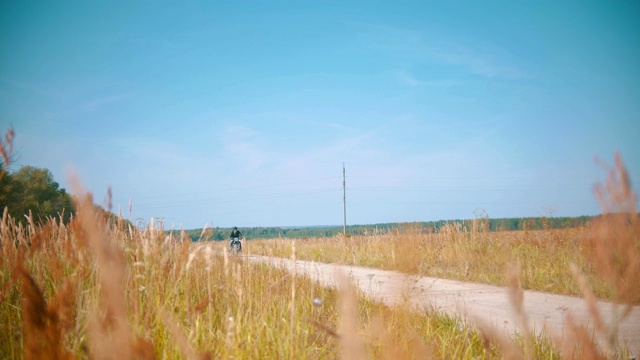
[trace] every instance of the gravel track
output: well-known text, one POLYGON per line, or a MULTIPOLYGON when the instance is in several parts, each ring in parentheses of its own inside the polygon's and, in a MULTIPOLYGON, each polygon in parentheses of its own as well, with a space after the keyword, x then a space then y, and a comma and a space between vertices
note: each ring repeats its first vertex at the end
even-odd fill
MULTIPOLYGON (((326 286, 336 286, 338 273, 347 274, 362 292, 374 299, 392 305, 408 301, 417 308, 432 309, 459 316, 471 323, 480 323, 492 326, 497 330, 511 335, 522 330, 512 306, 506 288, 497 286, 410 275, 392 271, 361 267, 303 261, 261 256, 242 256, 248 261, 266 263, 302 274, 326 286)), ((548 333, 561 338, 568 333, 566 315, 571 314, 576 323, 588 325, 592 329, 592 319, 585 301, 577 297, 558 295, 534 291, 524 291, 523 309, 528 318, 529 328, 539 334, 543 329, 548 333)), ((619 326, 619 340, 627 344, 633 356, 640 357, 640 306, 635 306, 629 316, 619 326)), ((603 301, 597 301, 597 308, 606 322, 610 322, 613 307, 611 303, 603 301)), ((602 338, 597 338, 602 345, 602 338)))

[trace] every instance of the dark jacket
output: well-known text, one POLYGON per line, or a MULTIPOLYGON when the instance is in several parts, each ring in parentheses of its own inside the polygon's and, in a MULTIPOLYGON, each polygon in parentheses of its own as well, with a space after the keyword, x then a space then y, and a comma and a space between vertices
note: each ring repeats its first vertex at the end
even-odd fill
POLYGON ((242 235, 239 230, 235 229, 237 230, 232 230, 232 231, 229 238, 231 239, 232 238, 241 238, 242 236, 242 235))

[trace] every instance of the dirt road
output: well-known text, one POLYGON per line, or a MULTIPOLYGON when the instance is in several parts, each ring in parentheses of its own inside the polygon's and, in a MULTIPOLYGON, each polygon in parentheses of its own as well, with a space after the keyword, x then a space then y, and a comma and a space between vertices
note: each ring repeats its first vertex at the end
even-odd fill
MULTIPOLYGON (((249 261, 267 263, 291 270, 295 269, 298 274, 304 274, 324 285, 335 286, 337 273, 348 274, 360 290, 372 298, 390 305, 406 301, 420 308, 432 308, 461 317, 472 323, 480 322, 494 326, 498 330, 511 334, 522 329, 517 320, 505 288, 496 286, 425 277, 413 276, 397 272, 369 268, 299 261, 294 264, 292 260, 257 256, 246 256, 249 261)), ((592 320, 585 302, 582 298, 557 295, 533 291, 524 291, 524 310, 528 317, 529 328, 538 333, 544 329, 547 333, 559 336, 568 335, 566 316, 570 312, 578 324, 591 325, 592 320)), ((633 356, 640 358, 640 306, 635 306, 631 313, 620 325, 619 340, 627 344, 633 356)), ((611 321, 613 305, 607 302, 598 302, 597 307, 605 321, 611 321)), ((601 344, 603 339, 599 338, 601 344)))

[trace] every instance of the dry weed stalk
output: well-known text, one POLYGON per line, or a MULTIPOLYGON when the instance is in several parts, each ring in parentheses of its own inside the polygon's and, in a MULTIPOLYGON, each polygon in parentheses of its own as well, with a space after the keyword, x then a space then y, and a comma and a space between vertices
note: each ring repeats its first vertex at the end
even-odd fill
POLYGON ((512 265, 510 270, 508 284, 508 292, 511 305, 516 314, 517 320, 523 330, 525 341, 525 357, 530 359, 533 349, 533 340, 529 325, 528 317, 523 305, 524 301, 524 294, 521 282, 521 268, 519 262, 512 265))
MULTIPOLYGON (((618 348, 618 331, 620 323, 630 314, 634 304, 640 303, 640 227, 637 210, 637 196, 631 186, 630 178, 620 154, 615 153, 613 169, 601 162, 608 172, 605 183, 596 185, 594 192, 602 211, 602 215, 591 223, 589 240, 590 248, 587 252, 594 266, 596 274, 610 285, 614 293, 614 301, 610 316, 610 324, 607 326, 596 306, 596 299, 587 283, 586 278, 574 264, 571 269, 579 284, 593 321, 596 333, 606 340, 603 344, 604 355, 600 354, 596 344, 585 327, 577 324, 570 316, 567 320, 575 340, 575 348, 583 349, 579 355, 583 358, 588 355, 592 358, 609 358, 615 356, 618 348)), ((576 354, 576 349, 569 349, 571 354, 576 354)))
POLYGON ((392 312, 399 315, 403 318, 395 321, 406 321, 407 317, 412 318, 415 316, 415 309, 411 308, 409 304, 403 304, 390 311, 390 309, 385 309, 371 320, 365 329, 366 335, 372 339, 377 339, 380 345, 381 358, 393 360, 398 359, 410 359, 414 358, 427 359, 433 359, 437 358, 432 350, 423 343, 417 333, 412 331, 409 335, 407 340, 409 348, 404 350, 400 344, 400 340, 396 334, 392 334, 394 325, 389 323, 388 315, 392 312))
MULTIPOLYGON (((630 178, 620 154, 616 153, 614 168, 609 168, 606 183, 595 186, 595 195, 601 206, 603 215, 591 222, 590 253, 597 274, 612 286, 615 293, 615 300, 611 315, 611 323, 608 327, 596 304, 597 300, 590 288, 586 277, 575 264, 571 264, 571 271, 578 283, 589 311, 595 332, 607 341, 602 344, 603 354, 587 325, 578 324, 570 313, 565 317, 569 333, 563 338, 555 338, 554 341, 560 350, 563 358, 572 359, 610 359, 619 355, 618 330, 620 323, 630 314, 634 304, 640 303, 640 229, 636 204, 637 197, 631 186, 630 178)), ((523 307, 523 294, 520 279, 520 266, 516 265, 511 268, 508 287, 511 304, 524 331, 525 341, 525 353, 523 354, 509 341, 498 334, 496 330, 481 323, 478 325, 487 346, 492 343, 502 349, 505 358, 514 359, 532 358, 532 349, 533 345, 526 314, 523 307)))
MULTIPOLYGON (((64 345, 65 336, 69 328, 70 308, 66 303, 59 304, 55 303, 48 305, 40 288, 28 272, 23 267, 20 262, 15 270, 22 281, 22 289, 23 303, 22 307, 24 334, 24 359, 74 359, 64 345)), ((70 296, 72 291, 69 282, 65 284, 57 295, 58 302, 66 296, 70 296)))
POLYGON ((207 360, 211 358, 211 354, 207 352, 202 353, 198 353, 196 349, 190 344, 188 339, 180 327, 177 321, 172 317, 170 313, 166 311, 162 311, 160 314, 162 320, 173 339, 182 352, 188 359, 195 360, 207 360))
MULTIPOLYGON (((61 230, 54 219, 48 219, 47 222, 36 228, 33 224, 26 229, 9 217, 7 208, 5 208, 1 224, 0 255, 0 270, 8 270, 10 276, 0 291, 0 305, 5 300, 5 296, 15 290, 15 285, 19 286, 21 317, 21 332, 12 336, 22 336, 22 356, 26 359, 70 359, 74 358, 65 345, 66 337, 75 326, 76 312, 76 289, 64 275, 61 259, 58 255, 66 245, 63 237, 60 241, 54 241, 61 230), (34 266, 39 259, 49 259, 47 266, 34 266), (50 287, 52 280, 57 282, 64 279, 58 287, 50 287), (48 289, 52 293, 47 301, 46 295, 48 289), (27 267, 33 268, 33 273, 28 272, 27 267)), ((12 324, 4 324, 10 329, 12 324)))
POLYGON ((340 288, 340 305, 341 323, 339 333, 341 359, 367 359, 368 357, 364 342, 359 332, 357 311, 358 307, 355 290, 346 275, 340 274, 339 278, 340 288))
POLYGON ((291 298, 289 306, 290 314, 290 330, 293 334, 293 329, 295 317, 295 309, 296 287, 296 278, 297 272, 296 274, 297 267, 296 260, 296 256, 295 239, 292 242, 292 252, 291 259, 293 266, 292 276, 291 281, 291 298))
POLYGON ((125 298, 125 289, 127 269, 124 254, 114 241, 106 235, 106 220, 96 212, 90 195, 84 189, 76 176, 70 176, 72 187, 77 195, 76 200, 78 224, 75 226, 82 231, 75 234, 81 242, 87 244, 95 257, 98 271, 101 294, 102 311, 94 309, 90 317, 89 332, 91 356, 95 359, 117 359, 122 360, 138 358, 154 358, 153 346, 146 341, 136 337, 128 322, 125 298))
POLYGON ((596 272, 613 286, 617 302, 627 305, 621 314, 623 318, 627 315, 632 304, 640 302, 640 226, 637 209, 637 196, 632 188, 629 175, 624 165, 621 155, 616 153, 614 168, 610 169, 605 184, 596 186, 595 191, 596 196, 601 206, 603 215, 592 224, 592 231, 591 244, 593 249, 592 256, 595 266, 596 272))
POLYGON ((513 342, 506 336, 498 331, 495 327, 478 320, 476 320, 475 323, 483 340, 483 345, 487 353, 491 353, 491 346, 494 345, 501 350, 504 359, 513 360, 522 360, 526 359, 525 357, 513 342))

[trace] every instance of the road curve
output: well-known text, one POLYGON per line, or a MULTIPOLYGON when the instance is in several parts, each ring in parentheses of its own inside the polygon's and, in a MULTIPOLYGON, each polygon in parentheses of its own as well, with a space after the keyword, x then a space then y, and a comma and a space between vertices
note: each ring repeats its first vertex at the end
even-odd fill
MULTIPOLYGON (((471 323, 482 322, 510 335, 522 329, 511 304, 505 287, 410 275, 397 272, 370 268, 313 262, 287 259, 252 255, 243 257, 252 262, 266 263, 292 271, 309 276, 313 280, 327 286, 336 286, 338 273, 348 274, 361 291, 376 300, 392 305, 408 301, 414 306, 434 309, 459 316, 471 323)), ((545 329, 548 334, 562 338, 567 326, 566 315, 571 314, 577 323, 591 326, 592 321, 587 305, 582 298, 558 295, 534 291, 524 291, 523 309, 528 318, 529 328, 538 333, 545 329)), ((640 358, 640 306, 635 306, 629 316, 619 326, 619 341, 627 345, 634 358, 640 358)), ((598 301, 597 307, 604 320, 610 322, 613 306, 610 302, 598 301)))

